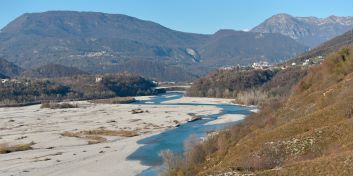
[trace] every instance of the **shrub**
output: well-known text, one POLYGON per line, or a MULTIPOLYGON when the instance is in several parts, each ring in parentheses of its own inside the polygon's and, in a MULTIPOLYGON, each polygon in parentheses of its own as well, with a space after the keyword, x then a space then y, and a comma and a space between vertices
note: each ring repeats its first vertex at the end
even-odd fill
POLYGON ((181 155, 175 154, 169 150, 165 150, 160 153, 161 158, 162 156, 163 162, 163 168, 162 175, 177 175, 178 171, 182 169, 180 168, 184 166, 183 158, 181 155))
POLYGON ((30 150, 32 149, 32 145, 36 144, 33 142, 30 143, 26 144, 17 144, 13 145, 5 144, 0 144, 0 154, 10 153, 14 152, 30 150))
POLYGON ((251 90, 247 91, 243 91, 239 93, 234 101, 235 103, 247 105, 257 105, 265 101, 268 97, 268 95, 264 92, 260 90, 251 90))

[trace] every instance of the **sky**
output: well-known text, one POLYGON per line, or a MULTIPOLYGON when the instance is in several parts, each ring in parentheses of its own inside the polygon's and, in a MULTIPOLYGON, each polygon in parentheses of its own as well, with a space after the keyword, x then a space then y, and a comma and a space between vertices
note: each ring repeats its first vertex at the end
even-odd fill
POLYGON ((123 14, 139 18, 145 20, 153 21, 172 29, 187 32, 210 34, 215 32, 220 29, 229 29, 242 30, 251 29, 273 15, 279 13, 287 13, 296 16, 307 16, 326 17, 331 15, 342 16, 353 16, 353 0, 0 0, 0 28, 4 27, 8 23, 24 13, 41 12, 55 10, 92 11, 117 14, 123 14))

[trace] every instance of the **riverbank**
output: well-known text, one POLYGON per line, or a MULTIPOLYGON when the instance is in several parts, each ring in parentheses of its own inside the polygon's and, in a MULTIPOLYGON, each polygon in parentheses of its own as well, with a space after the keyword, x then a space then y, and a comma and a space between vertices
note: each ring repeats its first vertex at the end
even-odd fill
POLYGON ((76 102, 79 108, 67 109, 41 109, 40 105, 36 105, 24 107, 4 108, 0 108, 0 144, 20 144, 34 142, 33 150, 9 153, 0 155, 0 175, 73 175, 77 176, 96 175, 117 175, 117 173, 124 175, 136 175, 148 167, 142 165, 137 161, 126 160, 127 157, 141 146, 136 142, 142 139, 155 135, 167 129, 173 128, 178 124, 186 123, 194 115, 201 116, 212 114, 218 114, 221 109, 214 106, 199 106, 187 105, 179 106, 174 103, 198 103, 207 104, 228 103, 232 100, 226 99, 184 97, 178 99, 172 99, 162 103, 170 103, 173 105, 147 103, 152 97, 137 97, 136 99, 140 101, 146 101, 146 104, 125 104, 121 105, 99 104, 95 104, 84 101, 76 102), (63 133, 67 132, 76 133, 94 129, 118 130, 131 131, 136 132, 138 136, 130 137, 108 136, 103 136, 107 140, 103 142, 89 145, 88 140, 84 138, 63 136, 63 133), (138 113, 132 113, 135 109, 139 109, 138 113))

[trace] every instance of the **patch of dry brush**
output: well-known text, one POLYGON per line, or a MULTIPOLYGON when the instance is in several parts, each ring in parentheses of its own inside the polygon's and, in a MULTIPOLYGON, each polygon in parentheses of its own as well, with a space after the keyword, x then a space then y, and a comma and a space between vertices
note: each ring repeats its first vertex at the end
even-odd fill
POLYGON ((32 142, 31 143, 25 144, 8 144, 6 143, 0 144, 0 154, 12 153, 13 152, 24 151, 33 149, 32 146, 33 145, 36 143, 32 142))
POLYGON ((64 103, 47 102, 44 102, 41 104, 41 108, 57 109, 65 109, 74 108, 78 108, 78 104, 64 103))
POLYGON ((68 131, 61 134, 62 136, 69 137, 73 137, 85 139, 88 141, 88 144, 95 144, 104 142, 108 139, 105 138, 105 136, 112 136, 129 137, 133 137, 138 135, 138 133, 134 131, 120 130, 108 130, 100 128, 98 129, 84 131, 74 132, 68 132, 68 131))
POLYGON ((115 98, 103 99, 91 100, 90 102, 98 104, 125 104, 132 103, 136 101, 136 99, 132 97, 113 97, 115 98))

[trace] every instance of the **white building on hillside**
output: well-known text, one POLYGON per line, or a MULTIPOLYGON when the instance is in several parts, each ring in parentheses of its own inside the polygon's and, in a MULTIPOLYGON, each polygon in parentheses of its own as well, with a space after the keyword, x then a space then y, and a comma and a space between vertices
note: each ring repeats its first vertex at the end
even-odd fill
POLYGON ((261 62, 256 62, 252 64, 252 68, 257 69, 267 69, 271 67, 271 66, 268 62, 264 61, 259 61, 261 62))

